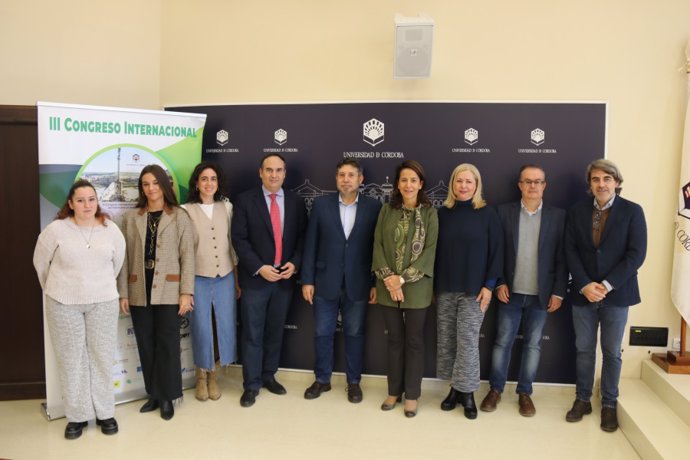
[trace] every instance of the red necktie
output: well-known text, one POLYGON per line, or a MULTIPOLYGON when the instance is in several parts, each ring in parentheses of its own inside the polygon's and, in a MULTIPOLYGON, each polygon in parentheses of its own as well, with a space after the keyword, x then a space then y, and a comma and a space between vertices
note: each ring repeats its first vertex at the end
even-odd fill
POLYGON ((274 239, 275 245, 275 251, 274 266, 280 266, 282 257, 282 235, 280 214, 280 210, 276 199, 277 195, 273 192, 270 196, 271 200, 270 211, 270 215, 274 239))

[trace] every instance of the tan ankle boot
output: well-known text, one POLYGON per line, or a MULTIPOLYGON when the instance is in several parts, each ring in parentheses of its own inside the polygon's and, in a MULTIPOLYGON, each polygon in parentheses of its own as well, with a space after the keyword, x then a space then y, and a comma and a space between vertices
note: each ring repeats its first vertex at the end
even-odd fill
POLYGON ((221 397, 221 393, 219 387, 217 383, 217 374, 216 370, 208 371, 208 397, 213 400, 217 400, 221 397))
POLYGON ((209 397, 207 382, 207 371, 206 371, 197 367, 196 372, 196 390, 195 395, 196 399, 202 401, 206 401, 209 397))

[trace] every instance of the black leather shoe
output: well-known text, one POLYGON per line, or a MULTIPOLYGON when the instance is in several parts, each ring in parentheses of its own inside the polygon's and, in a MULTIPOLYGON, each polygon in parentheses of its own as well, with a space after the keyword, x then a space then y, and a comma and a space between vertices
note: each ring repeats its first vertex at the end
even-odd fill
POLYGON ((457 401, 464 407, 464 414, 466 418, 471 419, 477 419, 477 407, 475 402, 474 397, 472 392, 466 393, 462 392, 458 392, 459 396, 457 401))
POLYGON ((244 391, 241 397, 240 401, 240 405, 243 407, 251 407, 255 402, 256 396, 258 395, 258 391, 254 390, 249 390, 249 389, 244 391))
POLYGON ((157 409, 158 409, 159 405, 157 400, 149 398, 145 404, 140 408, 140 413, 144 413, 153 411, 157 409))
POLYGON ((167 400, 163 400, 159 402, 160 406, 160 413, 161 417, 165 420, 169 420, 173 418, 174 414, 174 407, 172 401, 167 400))
POLYGON ((69 422, 66 427, 64 435, 66 439, 75 439, 79 438, 82 434, 83 428, 87 427, 88 422, 69 422))
POLYGON ((118 426, 117 422, 114 418, 104 419, 105 420, 96 419, 96 425, 101 427, 102 434, 111 435, 118 433, 118 426))
POLYGON ((603 406, 601 412, 601 422, 600 426, 603 431, 610 432, 615 432, 618 428, 617 412, 617 408, 603 406))
POLYGON ((357 403, 361 402, 363 398, 363 394, 361 388, 359 384, 348 384, 347 391, 348 397, 348 401, 352 403, 357 403))
POLYGON ((454 410, 458 402, 459 392, 452 387, 451 387, 450 391, 447 396, 442 402, 440 407, 444 411, 449 411, 454 410))
POLYGON ((287 393, 286 389, 278 382, 277 382, 274 377, 273 379, 263 382, 263 387, 267 389, 271 393, 279 395, 283 395, 287 393))
POLYGON ((304 398, 308 400, 312 400, 317 398, 322 394, 320 393, 326 392, 331 390, 331 383, 322 383, 315 381, 311 386, 306 389, 304 394, 304 398))

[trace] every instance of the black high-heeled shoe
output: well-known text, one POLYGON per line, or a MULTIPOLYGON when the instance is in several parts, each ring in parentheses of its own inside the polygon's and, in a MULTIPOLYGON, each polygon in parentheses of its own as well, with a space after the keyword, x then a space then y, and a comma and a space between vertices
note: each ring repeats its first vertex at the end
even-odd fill
POLYGON ((159 405, 158 401, 154 399, 150 398, 149 398, 145 404, 140 408, 140 413, 145 413, 153 411, 157 409, 158 409, 159 405))
POLYGON ((164 400, 159 401, 160 407, 160 413, 161 417, 165 420, 169 420, 173 418, 174 414, 174 407, 172 401, 164 400))
POLYGON ((459 392, 452 387, 451 387, 450 391, 445 399, 441 402, 441 410, 446 411, 451 411, 456 408, 458 402, 459 392))
POLYGON ((474 398, 473 392, 466 393, 462 392, 458 392, 458 402, 463 406, 464 410, 464 414, 466 418, 471 419, 477 419, 477 407, 474 398))

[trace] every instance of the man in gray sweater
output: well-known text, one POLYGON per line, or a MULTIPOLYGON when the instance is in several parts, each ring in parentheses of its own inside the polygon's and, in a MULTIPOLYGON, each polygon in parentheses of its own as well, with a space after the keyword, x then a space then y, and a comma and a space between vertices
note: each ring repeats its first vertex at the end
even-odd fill
POLYGON ((498 211, 504 234, 504 263, 503 278, 498 280, 496 292, 499 301, 496 339, 493 349, 489 392, 480 405, 481 411, 493 412, 499 402, 506 382, 512 347, 521 323, 523 339, 521 360, 517 388, 519 413, 528 418, 537 413, 531 397, 533 384, 539 364, 541 338, 547 315, 560 308, 566 289, 568 277, 563 244, 565 210, 543 204, 543 195, 546 185, 545 172, 540 166, 526 165, 521 168, 518 186, 521 192, 521 201, 499 206, 498 211))

